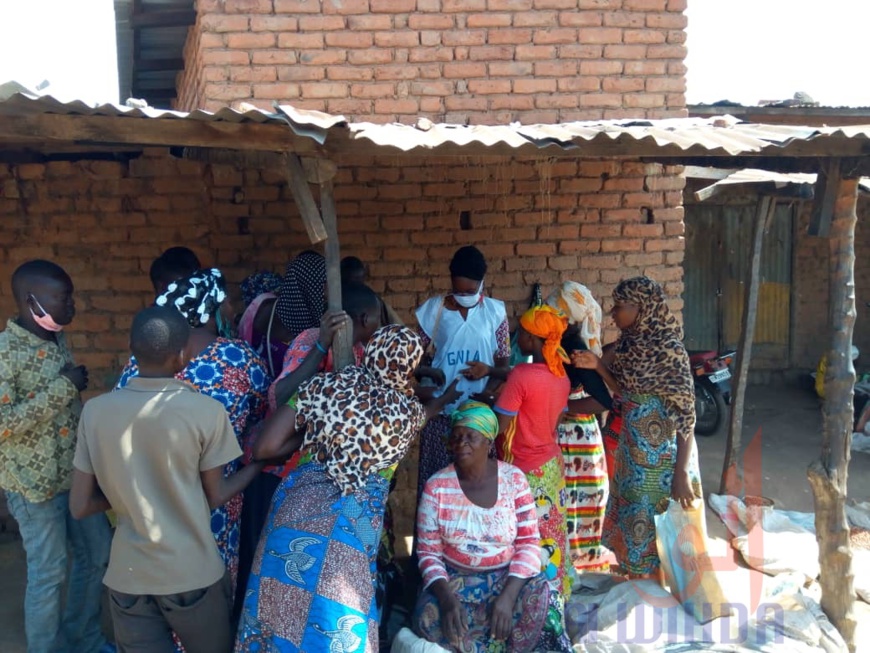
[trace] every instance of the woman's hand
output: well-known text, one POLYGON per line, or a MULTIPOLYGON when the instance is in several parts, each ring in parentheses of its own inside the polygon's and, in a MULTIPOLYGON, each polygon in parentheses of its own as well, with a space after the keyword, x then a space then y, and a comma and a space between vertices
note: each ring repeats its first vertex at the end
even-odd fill
POLYGON ((442 369, 429 366, 421 366, 416 369, 415 375, 418 379, 427 378, 431 379, 438 387, 443 387, 446 383, 446 377, 442 369))
POLYGON ((675 469, 672 481, 671 494, 672 498, 679 503, 685 509, 691 506, 696 497, 694 493, 689 475, 686 470, 675 469))
POLYGON ((323 349, 328 350, 332 345, 335 337, 337 333, 344 324, 350 322, 350 317, 345 311, 338 311, 336 312, 328 312, 324 314, 321 320, 320 325, 319 344, 323 349))
POLYGON ((516 601, 514 597, 503 592, 495 600, 492 605, 491 624, 491 636, 498 641, 504 641, 509 638, 513 627, 513 614, 516 601))
POLYGON ((467 616, 458 598, 451 591, 450 594, 439 601, 441 616, 442 630, 447 641, 458 648, 464 636, 468 629, 467 616))
POLYGON ((600 358, 590 351, 575 351, 577 350, 571 352, 570 356, 572 363, 576 368, 594 370, 600 370, 601 362, 600 358))
POLYGON ((466 363, 466 369, 462 370, 461 373, 466 379, 473 380, 478 380, 489 376, 492 371, 492 367, 485 363, 478 361, 474 361, 466 363))

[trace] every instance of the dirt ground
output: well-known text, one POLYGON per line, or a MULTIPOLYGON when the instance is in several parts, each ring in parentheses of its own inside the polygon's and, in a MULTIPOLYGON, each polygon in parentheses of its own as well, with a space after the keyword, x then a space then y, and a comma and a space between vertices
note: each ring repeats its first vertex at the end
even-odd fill
MULTIPOLYGON (((809 512, 813 511, 813 499, 806 477, 807 466, 819 456, 821 436, 821 418, 818 401, 807 391, 788 386, 752 386, 747 390, 743 440, 745 446, 759 430, 761 439, 760 492, 775 501, 778 508, 809 512)), ((0 532, 0 647, 2 653, 25 653, 23 628, 23 597, 25 585, 25 563, 20 541, 14 532, 0 532)), ((724 457, 725 435, 721 433, 707 438, 699 438, 699 454, 705 495, 717 492, 724 457)), ((849 476, 849 497, 860 501, 870 500, 870 454, 855 453, 852 459, 849 476)), ((708 508, 708 524, 711 537, 726 538, 726 529, 708 508)), ((870 622, 868 606, 861 604, 859 608, 859 622, 870 622)), ((5 515, 0 511, 0 524, 5 515)))

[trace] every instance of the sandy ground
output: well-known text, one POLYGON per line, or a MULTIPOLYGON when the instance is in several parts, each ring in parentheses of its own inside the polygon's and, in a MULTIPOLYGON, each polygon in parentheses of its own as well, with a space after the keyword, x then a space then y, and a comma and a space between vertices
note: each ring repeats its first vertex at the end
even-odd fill
MULTIPOLYGON (((813 511, 813 499, 806 477, 807 466, 819 456, 821 437, 821 417, 817 400, 805 391, 790 387, 754 386, 747 390, 747 407, 744 424, 744 445, 748 444, 756 433, 760 433, 761 448, 760 475, 762 494, 773 499, 779 508, 809 512, 813 511)), ((25 563, 20 541, 14 533, 0 532, 0 650, 4 653, 25 653, 23 628, 23 598, 25 583, 25 563)), ((722 469, 725 441, 724 432, 711 437, 699 439, 699 455, 705 494, 717 492, 722 469)), ((870 454, 853 455, 849 476, 849 497, 861 501, 870 500, 870 454)), ((870 652, 870 606, 858 603, 858 620, 868 631, 860 640, 870 652)), ((708 509, 708 524, 711 537, 726 538, 726 529, 708 509)), ((725 543, 721 540, 715 546, 725 548, 725 543)))

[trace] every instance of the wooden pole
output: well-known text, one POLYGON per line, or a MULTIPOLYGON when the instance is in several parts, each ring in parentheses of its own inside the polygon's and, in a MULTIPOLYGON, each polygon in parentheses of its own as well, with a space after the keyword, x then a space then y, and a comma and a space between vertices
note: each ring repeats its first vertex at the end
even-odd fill
POLYGON ((821 458, 808 468, 808 477, 814 495, 816 535, 819 543, 821 597, 821 607, 844 638, 851 652, 856 650, 853 576, 850 531, 845 510, 848 468, 853 427, 853 393, 855 373, 851 357, 852 337, 856 317, 854 271, 855 254, 854 243, 858 179, 829 180, 838 190, 830 228, 831 273, 830 296, 831 338, 827 353, 821 458))
POLYGON ((766 227, 775 210, 777 198, 767 195, 761 195, 757 201, 753 227, 753 236, 748 283, 744 293, 744 302, 740 338, 738 342, 729 426, 722 475, 720 481, 719 494, 740 495, 741 481, 737 461, 741 443, 745 398, 757 312, 760 281, 760 269, 763 243, 766 227))
MULTIPOLYGON (((341 257, 337 229, 337 219, 334 199, 332 178, 320 181, 321 207, 323 222, 327 232, 327 238, 325 244, 325 252, 327 267, 328 297, 328 306, 330 311, 342 311, 342 297, 340 263, 341 257)), ((352 328, 342 327, 337 334, 333 343, 334 367, 337 371, 353 363, 352 340, 352 328)))

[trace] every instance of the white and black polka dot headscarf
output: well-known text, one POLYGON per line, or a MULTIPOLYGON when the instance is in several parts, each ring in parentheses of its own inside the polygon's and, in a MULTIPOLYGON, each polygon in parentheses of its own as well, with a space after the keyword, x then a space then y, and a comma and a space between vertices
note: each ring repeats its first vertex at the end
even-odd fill
POLYGON ((288 264, 278 295, 276 313, 283 326, 290 332, 291 338, 295 338, 302 331, 319 326, 322 317, 326 310, 325 296, 326 272, 326 264, 323 256, 313 251, 304 251, 288 264))
POLYGON ((165 292, 156 299, 156 305, 161 306, 174 306, 185 318, 192 328, 202 327, 214 317, 220 306, 227 299, 225 279, 217 268, 198 271, 190 276, 171 283, 165 292))

